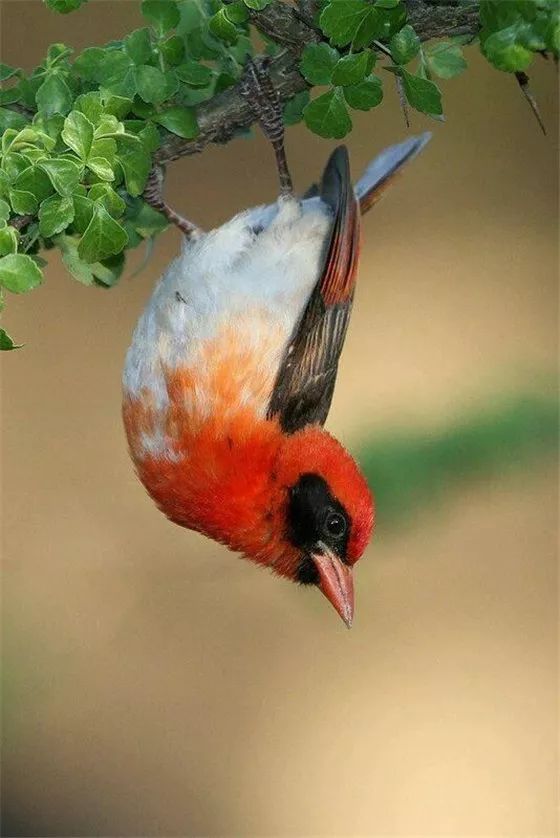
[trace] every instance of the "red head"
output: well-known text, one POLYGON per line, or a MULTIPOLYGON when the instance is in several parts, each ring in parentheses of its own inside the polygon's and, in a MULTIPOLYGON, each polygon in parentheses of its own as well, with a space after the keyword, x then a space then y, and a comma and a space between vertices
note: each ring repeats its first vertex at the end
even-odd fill
POLYGON ((173 522, 199 531, 243 554, 251 560, 269 567, 276 573, 300 583, 317 585, 347 624, 351 624, 354 606, 352 568, 366 548, 373 528, 373 502, 367 485, 355 462, 339 442, 316 424, 286 435, 276 421, 256 422, 250 414, 233 418, 225 429, 209 419, 192 438, 187 432, 177 443, 177 450, 186 452, 186 456, 171 460, 157 457, 136 460, 139 476, 159 507, 173 522))
POLYGON ((277 462, 277 482, 283 491, 280 519, 284 521, 283 538, 296 550, 296 560, 292 562, 287 575, 300 583, 317 585, 335 608, 347 625, 351 625, 354 609, 353 566, 363 554, 371 536, 374 520, 373 500, 365 480, 353 459, 338 441, 318 426, 310 426, 285 438, 277 462))

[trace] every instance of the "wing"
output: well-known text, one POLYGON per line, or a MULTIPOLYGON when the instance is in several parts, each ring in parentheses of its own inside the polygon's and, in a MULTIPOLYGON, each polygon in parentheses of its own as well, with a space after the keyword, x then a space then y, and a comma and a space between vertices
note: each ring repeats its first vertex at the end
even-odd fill
POLYGON ((347 149, 343 147, 337 148, 327 163, 320 188, 313 184, 304 197, 316 200, 318 195, 332 209, 334 220, 323 270, 292 336, 276 379, 267 414, 269 418, 278 417, 284 431, 291 433, 310 423, 324 424, 328 414, 335 386, 338 364, 350 317, 358 263, 360 216, 378 202, 404 165, 421 151, 431 138, 429 132, 387 148, 371 162, 353 190, 351 185, 347 149))
POLYGON ((268 418, 278 417, 284 432, 291 433, 310 423, 324 424, 330 407, 336 379, 338 364, 346 333, 351 310, 358 263, 360 218, 358 203, 351 183, 347 149, 340 146, 331 156, 325 169, 320 190, 321 199, 331 207, 334 218, 330 240, 322 272, 288 346, 275 383, 267 414, 268 418))

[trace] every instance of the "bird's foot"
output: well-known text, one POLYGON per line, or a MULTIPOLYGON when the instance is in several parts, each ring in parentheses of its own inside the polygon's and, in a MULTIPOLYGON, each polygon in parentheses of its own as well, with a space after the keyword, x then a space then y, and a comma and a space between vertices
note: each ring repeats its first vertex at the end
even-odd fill
POLYGON ((178 227, 184 234, 188 238, 200 230, 197 226, 174 211, 165 201, 163 197, 163 193, 164 171, 162 166, 156 164, 152 169, 142 196, 146 203, 165 216, 169 222, 178 227))
POLYGON ((284 142, 284 124, 281 103, 270 76, 270 58, 261 59, 258 63, 248 58, 244 73, 240 82, 240 92, 254 112, 265 135, 272 145, 275 153, 280 185, 280 191, 283 196, 293 195, 293 185, 286 157, 284 142))

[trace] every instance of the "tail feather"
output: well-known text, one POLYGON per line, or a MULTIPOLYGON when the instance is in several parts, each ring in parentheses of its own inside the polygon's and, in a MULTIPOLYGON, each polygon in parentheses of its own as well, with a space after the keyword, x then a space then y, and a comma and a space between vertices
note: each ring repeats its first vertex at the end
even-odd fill
POLYGON ((431 133, 427 132, 421 135, 409 138, 401 143, 391 146, 379 154, 368 166, 355 187, 355 193, 360 203, 361 214, 367 212, 384 195, 386 188, 390 185, 405 163, 412 159, 421 151, 431 138, 431 133))

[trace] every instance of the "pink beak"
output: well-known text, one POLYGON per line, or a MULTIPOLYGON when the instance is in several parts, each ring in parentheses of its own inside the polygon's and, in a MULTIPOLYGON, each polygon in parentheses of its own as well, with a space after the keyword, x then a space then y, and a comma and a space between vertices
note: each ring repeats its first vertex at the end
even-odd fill
POLYGON ((351 628, 354 612, 354 591, 353 576, 351 567, 343 563, 330 548, 321 543, 321 553, 312 553, 312 558, 317 568, 320 578, 319 587, 341 617, 348 628, 351 628))

